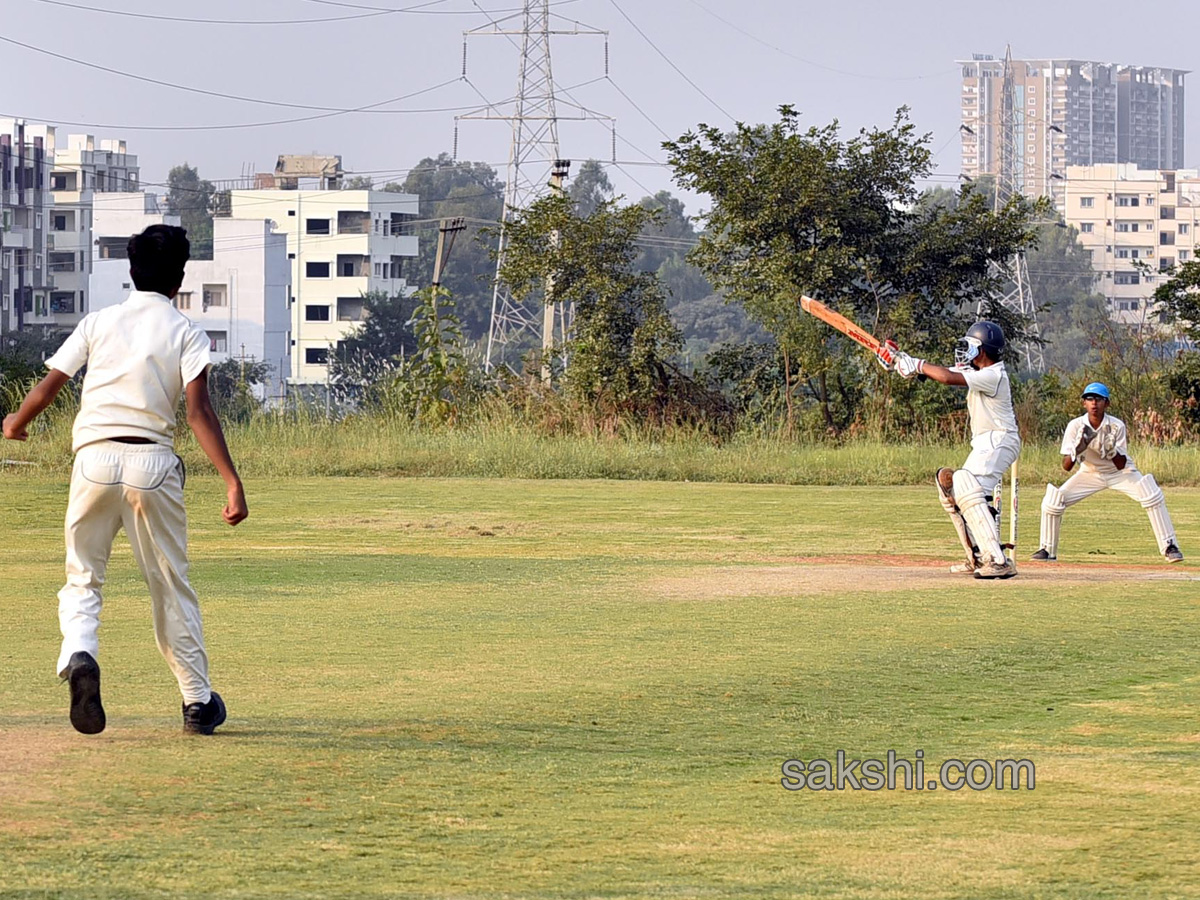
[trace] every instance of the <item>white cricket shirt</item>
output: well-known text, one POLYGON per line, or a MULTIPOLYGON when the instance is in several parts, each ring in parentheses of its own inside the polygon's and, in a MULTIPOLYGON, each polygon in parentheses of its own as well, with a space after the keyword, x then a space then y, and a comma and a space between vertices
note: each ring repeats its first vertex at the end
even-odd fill
POLYGON ((967 403, 973 438, 987 432, 1005 432, 1018 435, 1018 428, 1012 404, 1009 378, 1004 363, 1000 362, 976 370, 969 366, 958 369, 963 375, 968 386, 967 403))
POLYGON ((88 314, 45 365, 71 377, 86 363, 80 408, 73 427, 73 452, 95 441, 128 436, 145 438, 172 447, 177 410, 185 385, 200 375, 211 364, 210 341, 206 332, 173 307, 169 298, 156 292, 133 291, 123 303, 88 314))
MULTIPOLYGON (((1113 474, 1119 471, 1111 459, 1116 455, 1126 456, 1125 472, 1137 468, 1128 453, 1126 425, 1121 420, 1106 414, 1096 434, 1086 448, 1082 457, 1082 466, 1096 471, 1102 474, 1113 474)), ((1066 427, 1061 448, 1062 455, 1071 456, 1082 436, 1083 427, 1090 422, 1086 414, 1070 421, 1066 427)))

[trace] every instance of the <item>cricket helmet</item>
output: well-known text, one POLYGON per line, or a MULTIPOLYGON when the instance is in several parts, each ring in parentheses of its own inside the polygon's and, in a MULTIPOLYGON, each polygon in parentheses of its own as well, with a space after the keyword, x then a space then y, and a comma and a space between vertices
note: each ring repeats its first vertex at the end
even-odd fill
POLYGON ((1002 329, 997 323, 985 320, 976 323, 970 327, 955 349, 955 357, 956 365, 961 366, 969 365, 976 357, 980 349, 984 350, 991 359, 998 360, 1006 342, 1002 329))

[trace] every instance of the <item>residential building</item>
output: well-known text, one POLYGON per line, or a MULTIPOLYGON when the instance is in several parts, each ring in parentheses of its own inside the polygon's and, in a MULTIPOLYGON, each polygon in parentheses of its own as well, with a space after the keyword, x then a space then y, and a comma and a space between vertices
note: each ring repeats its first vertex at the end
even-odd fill
MULTIPOLYGON (((1014 154, 1014 175, 1022 192, 1032 197, 1051 196, 1062 209, 1062 181, 1069 166, 1131 163, 1145 169, 1174 170, 1184 165, 1184 69, 1134 66, 1073 59, 1012 59, 1014 154)), ((1000 173, 1004 86, 1004 61, 979 53, 970 60, 958 61, 962 71, 961 96, 961 172, 968 177, 1000 173)))
POLYGON ((152 208, 146 212, 157 213, 153 195, 138 193, 139 171, 137 156, 128 153, 123 140, 97 140, 91 135, 67 135, 65 146, 55 147, 50 170, 51 207, 48 218, 47 255, 48 267, 54 282, 49 301, 49 311, 57 328, 72 328, 88 310, 88 282, 96 252, 92 228, 93 205, 101 198, 120 198, 108 202, 108 207, 125 204, 135 214, 148 202, 152 208))
MULTIPOLYGON (((282 382, 292 370, 290 338, 291 318, 289 303, 291 266, 288 259, 286 238, 265 219, 215 218, 213 260, 190 260, 185 270, 185 279, 174 301, 177 308, 208 332, 213 359, 217 364, 231 358, 266 361, 272 368, 272 384, 260 394, 265 398, 282 395, 282 382)), ((127 252, 128 238, 153 224, 179 224, 178 217, 161 214, 151 194, 107 194, 94 198, 93 230, 96 256, 88 287, 92 311, 122 302, 132 289, 127 252), (131 201, 135 199, 142 204, 141 210, 131 201)))
POLYGON ((405 277, 405 262, 417 256, 417 241, 408 223, 418 215, 418 196, 383 191, 291 188, 292 181, 283 189, 237 189, 230 192, 230 212, 234 218, 269 218, 287 238, 287 255, 291 263, 291 382, 295 384, 323 384, 328 378, 329 351, 363 320, 364 296, 375 292, 393 296, 412 293, 405 277))
POLYGON ((52 323, 49 312, 49 300, 53 285, 46 263, 47 244, 46 231, 49 197, 46 187, 48 168, 54 152, 54 128, 44 125, 27 123, 23 120, 0 117, 0 334, 38 324, 48 325, 52 323))
POLYGON ((1066 223, 1079 230, 1081 244, 1090 252, 1097 277, 1097 290, 1108 299, 1111 316, 1121 322, 1140 323, 1153 313, 1151 297, 1164 276, 1160 273, 1195 258, 1198 249, 1197 230, 1200 226, 1200 170, 1146 170, 1131 164, 1109 164, 1092 166, 1069 166, 1066 171, 1064 202, 1066 223))

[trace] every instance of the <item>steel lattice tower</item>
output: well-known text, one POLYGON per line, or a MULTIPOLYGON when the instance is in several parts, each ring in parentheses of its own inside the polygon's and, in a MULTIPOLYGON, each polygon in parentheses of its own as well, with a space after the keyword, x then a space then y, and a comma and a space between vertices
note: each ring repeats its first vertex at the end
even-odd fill
MULTIPOLYGON (((1013 196, 1021 193, 1021 183, 1024 177, 1024 158, 1018 152, 1018 142, 1022 139, 1025 125, 1025 110, 1016 102, 1010 46, 1005 54, 1000 123, 1000 165, 995 185, 994 210, 999 212, 1013 196)), ((1005 286, 999 300, 1001 305, 1024 316, 1030 324, 1030 331, 1035 338, 1041 336, 1025 253, 1022 249, 1004 264, 996 264, 995 270, 1005 286)), ((1039 375, 1045 371, 1044 355, 1040 344, 1027 342, 1020 345, 1023 366, 1039 375)))
MULTIPOLYGON (((520 56, 516 95, 508 102, 513 106, 510 114, 492 104, 455 118, 510 121, 512 133, 506 177, 504 222, 551 191, 552 172, 561 168, 558 122, 563 119, 603 121, 613 127, 614 120, 557 96, 551 61, 551 35, 602 35, 606 38, 605 71, 607 76, 607 32, 583 27, 572 21, 570 29, 554 30, 549 0, 525 0, 522 12, 464 33, 464 38, 483 35, 506 35, 515 45, 519 39, 520 56), (521 30, 503 28, 502 23, 520 18, 521 30), (559 115, 558 106, 569 107, 567 115, 559 115)), ((517 302, 499 276, 507 243, 507 233, 502 225, 485 363, 489 372, 495 364, 506 364, 505 352, 509 344, 525 332, 542 330, 554 318, 544 316, 542 311, 517 302)), ((553 335, 542 335, 543 346, 553 344, 553 335)), ((463 72, 466 76, 466 43, 464 39, 463 72)))

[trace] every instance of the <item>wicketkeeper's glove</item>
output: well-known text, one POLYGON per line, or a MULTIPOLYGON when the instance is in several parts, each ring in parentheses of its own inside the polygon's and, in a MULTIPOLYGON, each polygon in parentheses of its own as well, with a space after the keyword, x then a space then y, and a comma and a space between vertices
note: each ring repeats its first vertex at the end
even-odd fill
POLYGON ((1085 423, 1082 429, 1080 437, 1072 455, 1072 459, 1076 461, 1081 457, 1094 438, 1097 432, 1090 424, 1085 423))

